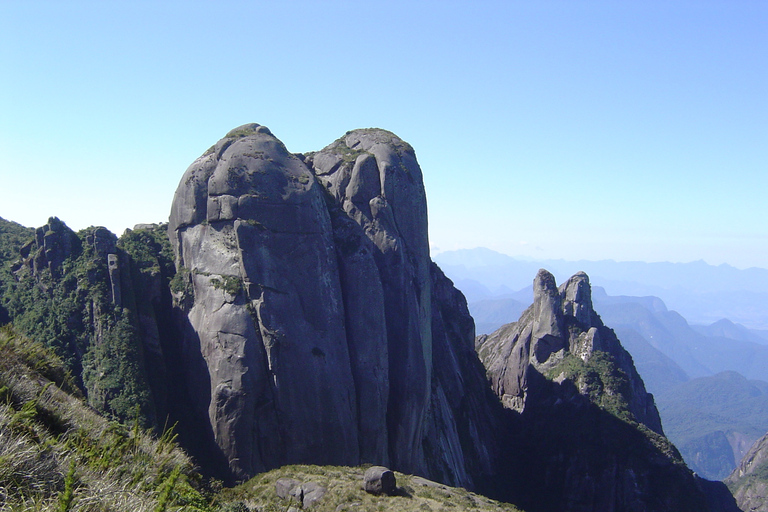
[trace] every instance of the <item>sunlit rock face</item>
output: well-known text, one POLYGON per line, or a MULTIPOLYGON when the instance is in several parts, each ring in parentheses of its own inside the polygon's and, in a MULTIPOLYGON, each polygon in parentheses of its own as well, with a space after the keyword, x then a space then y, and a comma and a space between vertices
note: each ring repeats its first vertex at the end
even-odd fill
MULTIPOLYGON (((424 466, 421 439, 430 392, 432 363, 430 258, 428 241, 426 200, 421 172, 412 147, 389 132, 381 130, 355 130, 309 158, 319 181, 347 216, 357 224, 371 243, 370 254, 380 277, 382 291, 386 335, 388 343, 389 384, 393 398, 387 410, 386 424, 391 436, 393 466, 418 469, 424 466)), ((354 300, 368 283, 358 280, 345 278, 347 302, 351 319, 361 319, 355 309, 368 308, 367 304, 354 300)), ((342 262, 348 259, 342 254, 342 262)))
POLYGON ((203 437, 227 461, 231 474, 237 479, 286 463, 351 464, 371 462, 465 486, 492 469, 487 430, 492 399, 463 400, 468 385, 483 389, 485 376, 473 352, 474 327, 463 297, 429 260, 426 200, 421 172, 412 147, 388 131, 373 129, 351 131, 319 152, 302 155, 292 154, 264 127, 252 123, 235 129, 191 165, 179 183, 168 227, 178 270, 173 286, 183 337, 184 366, 196 416, 211 428, 203 437), (433 354, 433 325, 439 328, 440 355, 433 354), (437 359, 452 366, 435 371, 437 359), (432 286, 440 286, 441 293, 433 298, 432 286))
POLYGON ((227 457, 236 476, 245 476, 280 464, 300 461, 351 464, 359 460, 356 395, 343 318, 343 302, 330 218, 322 189, 301 159, 291 154, 264 126, 248 125, 234 130, 191 165, 184 176, 175 196, 169 227, 179 269, 188 276, 192 298, 187 300, 187 316, 191 329, 185 345, 190 359, 201 353, 208 375, 196 375, 199 390, 209 389, 207 400, 203 400, 216 442, 227 457))

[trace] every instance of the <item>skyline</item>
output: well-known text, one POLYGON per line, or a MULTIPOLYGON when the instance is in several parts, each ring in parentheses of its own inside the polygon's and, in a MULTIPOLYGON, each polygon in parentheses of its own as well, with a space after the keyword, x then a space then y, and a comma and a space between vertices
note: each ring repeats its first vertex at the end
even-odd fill
POLYGON ((75 230, 102 224, 117 234, 138 223, 167 221, 174 192, 185 169, 230 129, 252 121, 267 126, 293 152, 317 151, 351 129, 376 126, 392 131, 412 145, 423 171, 429 210, 430 240, 434 250, 486 247, 512 256, 540 259, 689 262, 768 268, 768 168, 768 71, 766 64, 768 5, 760 2, 651 2, 629 5, 600 2, 499 2, 389 3, 386 7, 348 2, 225 3, 185 2, 148 3, 42 2, 0 3, 0 72, 9 79, 0 81, 0 174, 3 184, 0 217, 36 228, 55 215, 75 230))

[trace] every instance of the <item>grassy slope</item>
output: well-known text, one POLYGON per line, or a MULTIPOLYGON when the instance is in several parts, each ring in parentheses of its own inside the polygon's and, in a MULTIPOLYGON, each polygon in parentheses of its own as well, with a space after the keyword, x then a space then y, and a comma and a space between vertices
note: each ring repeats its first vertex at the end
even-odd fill
POLYGON ((278 497, 275 490, 276 479, 286 477, 320 484, 328 489, 326 496, 312 508, 318 512, 343 510, 370 511, 448 510, 515 511, 519 509, 469 492, 397 473, 399 494, 391 497, 369 495, 362 490, 364 468, 305 466, 288 466, 262 474, 235 488, 221 490, 216 482, 203 482, 195 471, 193 462, 175 443, 172 434, 159 439, 136 426, 127 426, 105 419, 86 404, 63 363, 50 349, 21 335, 9 325, 0 328, 0 511, 116 511, 134 512, 195 511, 212 512, 285 511, 292 505, 278 497))
POLYGON ((18 334, 9 325, 0 329, 0 510, 28 511, 148 511, 183 510, 208 510, 208 500, 195 488, 197 479, 192 462, 175 444, 171 435, 159 440, 138 428, 127 427, 107 420, 89 408, 78 394, 62 363, 49 349, 18 334))
POLYGON ((398 490, 394 496, 374 496, 363 491, 363 477, 366 467, 348 467, 296 465, 287 466, 261 474, 235 488, 224 490, 219 498, 228 503, 231 510, 257 510, 265 512, 284 511, 292 504, 276 496, 275 484, 279 478, 290 478, 305 483, 316 483, 328 490, 326 495, 311 508, 318 512, 354 511, 358 512, 391 511, 450 511, 471 510, 480 512, 503 511, 519 511, 513 505, 501 503, 459 488, 450 487, 418 477, 395 472, 398 490))

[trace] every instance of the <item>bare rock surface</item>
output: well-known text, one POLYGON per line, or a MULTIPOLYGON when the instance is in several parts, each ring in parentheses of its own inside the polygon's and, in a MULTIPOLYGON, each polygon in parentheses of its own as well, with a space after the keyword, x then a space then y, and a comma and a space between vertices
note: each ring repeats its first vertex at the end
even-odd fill
POLYGON ((754 443, 737 467, 728 477, 725 482, 732 492, 739 507, 745 511, 763 512, 768 511, 768 479, 766 475, 768 471, 768 433, 754 443))
POLYGON ((392 495, 396 490, 396 479, 394 473, 386 467, 380 466, 372 466, 365 471, 364 478, 364 490, 369 493, 378 495, 383 494, 392 495))
POLYGON ((493 465, 482 436, 488 405, 485 401, 458 400, 466 391, 456 372, 466 370, 475 373, 466 379, 477 385, 485 379, 473 353, 474 325, 461 295, 443 275, 435 275, 429 255, 426 199, 421 172, 412 147, 390 132, 376 129, 353 130, 317 153, 293 155, 264 126, 249 124, 232 130, 187 169, 175 195, 168 230, 176 257, 177 273, 176 303, 179 327, 184 331, 183 351, 190 395, 198 398, 194 413, 210 425, 206 441, 228 461, 232 477, 243 478, 267 469, 296 462, 324 464, 390 464, 398 470, 444 477, 453 485, 468 485, 493 465), (464 310, 457 318, 440 301, 457 301, 460 295, 464 310), (436 359, 453 360, 450 370, 434 371, 436 359), (432 287, 436 281, 449 291, 433 299, 432 287), (450 384, 458 396, 449 396, 439 387, 450 384), (471 354, 477 364, 467 370, 466 354, 471 354), (432 349, 436 341, 444 350, 437 356, 432 349), (436 320, 434 308, 446 310, 436 320), (433 325, 442 331, 436 339, 433 325))
POLYGON ((205 408, 217 444, 226 456, 235 475, 242 477, 285 463, 302 461, 352 465, 359 460, 356 421, 357 415, 356 398, 343 319, 343 303, 330 219, 322 189, 306 166, 262 126, 247 125, 234 130, 188 169, 177 191, 169 226, 179 271, 189 273, 195 301, 186 313, 192 332, 189 340, 190 358, 202 353, 208 374, 195 383, 197 388, 210 390, 200 405, 205 408))

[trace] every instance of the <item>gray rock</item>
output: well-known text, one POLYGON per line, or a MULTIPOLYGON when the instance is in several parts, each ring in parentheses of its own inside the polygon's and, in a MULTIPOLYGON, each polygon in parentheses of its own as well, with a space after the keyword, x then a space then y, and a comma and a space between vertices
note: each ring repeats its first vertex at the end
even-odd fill
POLYGON ((289 499, 291 496, 291 492, 296 488, 301 486, 301 482, 297 480, 289 478, 279 478, 275 483, 275 488, 277 496, 283 499, 289 499))
POLYGON ((396 479, 394 473, 386 467, 380 466, 372 466, 365 471, 364 478, 364 490, 369 493, 377 495, 385 494, 390 495, 394 494, 396 490, 396 479))
POLYGON ((386 407, 391 463, 407 472, 423 472, 426 466, 422 444, 425 416, 429 405, 432 364, 430 265, 427 229, 426 199, 421 172, 412 147, 386 130, 368 129, 351 131, 327 147, 308 158, 319 181, 350 219, 355 220, 372 244, 372 257, 381 279, 389 368, 389 401, 386 407))
POLYGON ((755 442, 740 462, 736 469, 724 481, 732 491, 738 505, 743 510, 758 512, 768 512, 768 480, 765 476, 765 469, 768 465, 768 433, 755 442))
POLYGON ((302 485, 302 504, 303 508, 310 508, 323 498, 327 492, 326 488, 314 482, 310 482, 302 485))
POLYGON ((543 367, 547 363, 553 363, 562 357, 562 351, 566 348, 563 326, 562 300, 557 288, 554 277, 548 272, 542 269, 536 276, 533 287, 534 295, 531 353, 534 357, 530 360, 536 367, 543 367))
POLYGON ((466 486, 491 470, 495 444, 484 437, 494 436, 490 410, 495 399, 486 397, 483 370, 473 351, 474 326, 462 296, 429 260, 425 193, 421 173, 412 148, 389 131, 372 129, 352 131, 316 154, 293 155, 265 128, 253 123, 234 129, 188 168, 177 189, 168 227, 183 290, 176 293, 179 324, 185 333, 182 345, 190 395, 198 397, 195 415, 211 426, 209 442, 229 461, 232 477, 243 478, 262 470, 290 463, 347 464, 376 463, 466 486), (482 399, 463 399, 470 389, 479 389, 482 399), (441 295, 433 297, 432 287, 439 286, 441 295))
POLYGON ((521 469, 517 479, 519 507, 534 510, 699 510, 704 508, 702 492, 675 448, 664 438, 660 420, 652 395, 647 393, 630 357, 612 330, 606 327, 592 307, 589 280, 585 273, 578 273, 557 289, 551 274, 541 269, 534 280, 534 302, 515 323, 506 325, 490 335, 478 337, 475 344, 495 392, 507 408, 516 411, 515 436, 508 440, 512 465, 521 469))
POLYGON ((200 396, 198 415, 207 415, 216 444, 229 461, 234 475, 244 477, 272 467, 296 461, 354 465, 358 460, 356 396, 344 326, 344 311, 331 224, 322 189, 302 161, 287 151, 280 141, 256 125, 246 125, 233 131, 190 167, 177 189, 168 230, 177 258, 177 268, 189 269, 195 302, 185 314, 190 326, 187 359, 189 367, 201 353, 208 369, 206 379, 192 380, 193 396, 200 396))
MULTIPOLYGON (((528 393, 528 376, 532 368, 541 373, 549 372, 569 353, 587 362, 595 351, 607 353, 612 357, 614 362, 628 378, 628 388, 623 391, 629 407, 635 418, 657 433, 663 434, 660 419, 652 396, 648 394, 628 352, 624 349, 613 331, 605 327, 592 306, 591 291, 588 276, 582 272, 577 273, 558 289, 551 274, 542 268, 534 279, 534 303, 521 317, 517 323, 503 327, 491 335, 478 337, 477 349, 492 381, 492 387, 505 404, 514 409, 523 411, 528 393)), ((611 393, 621 390, 606 390, 611 393)))
POLYGON ((43 268, 48 268, 53 276, 59 276, 62 263, 68 258, 81 250, 81 243, 76 233, 56 217, 51 217, 46 225, 36 229, 35 234, 35 242, 37 249, 31 264, 33 274, 38 275, 43 268))

